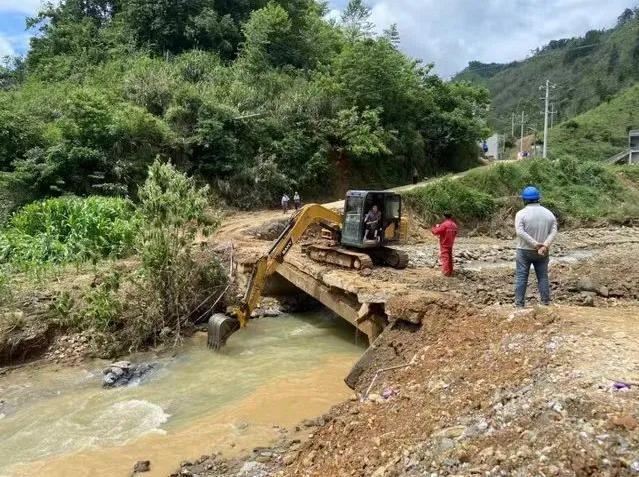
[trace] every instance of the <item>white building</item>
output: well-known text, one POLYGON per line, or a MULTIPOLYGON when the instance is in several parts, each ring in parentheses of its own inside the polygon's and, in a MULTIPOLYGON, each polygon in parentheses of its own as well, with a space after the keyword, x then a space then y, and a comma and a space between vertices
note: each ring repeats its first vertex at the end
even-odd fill
POLYGON ((493 158, 494 160, 498 160, 502 159, 504 144, 504 136, 499 134, 494 134, 485 141, 489 151, 485 152, 485 157, 493 158))

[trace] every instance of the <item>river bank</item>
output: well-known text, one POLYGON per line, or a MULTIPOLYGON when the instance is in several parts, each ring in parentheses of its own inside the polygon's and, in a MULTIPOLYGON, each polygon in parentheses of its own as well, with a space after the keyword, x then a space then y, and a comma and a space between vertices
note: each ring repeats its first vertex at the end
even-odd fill
POLYGON ((565 307, 516 311, 497 306, 480 309, 454 305, 443 298, 438 307, 423 315, 419 329, 398 328, 380 337, 374 359, 355 384, 359 399, 346 401, 314 421, 302 443, 286 438, 270 449, 259 449, 239 459, 222 459, 216 455, 183 466, 174 474, 223 477, 258 476, 474 476, 532 475, 561 476, 633 476, 639 470, 639 417, 636 410, 639 403, 639 349, 633 345, 639 338, 639 306, 618 307, 613 314, 601 308, 565 307), (408 365, 374 377, 381 367, 408 365))

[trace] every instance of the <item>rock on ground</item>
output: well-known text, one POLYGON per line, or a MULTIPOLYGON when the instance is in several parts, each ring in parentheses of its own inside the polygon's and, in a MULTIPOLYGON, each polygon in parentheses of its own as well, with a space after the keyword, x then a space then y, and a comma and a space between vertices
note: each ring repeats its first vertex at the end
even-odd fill
POLYGON ((113 363, 103 370, 103 387, 110 388, 124 386, 134 381, 138 381, 149 373, 153 367, 152 365, 147 363, 133 364, 127 361, 121 361, 113 363))
POLYGON ((141 460, 143 461, 138 461, 134 466, 133 471, 134 475, 136 473, 142 473, 149 472, 151 469, 151 465, 150 461, 146 460, 141 460))

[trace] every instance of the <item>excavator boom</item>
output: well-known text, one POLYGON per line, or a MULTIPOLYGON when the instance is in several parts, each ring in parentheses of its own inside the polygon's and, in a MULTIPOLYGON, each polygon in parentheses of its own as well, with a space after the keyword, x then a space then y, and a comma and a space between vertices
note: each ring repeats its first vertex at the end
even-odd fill
POLYGON ((342 222, 342 215, 318 204, 311 204, 304 207, 293 216, 282 233, 275 241, 269 251, 258 259, 254 266, 245 294, 241 303, 232 310, 230 316, 216 314, 211 317, 208 324, 208 346, 218 351, 226 342, 229 336, 239 329, 246 326, 251 315, 258 304, 267 279, 277 268, 291 248, 298 242, 308 228, 313 225, 320 225, 331 230, 339 230, 342 222))

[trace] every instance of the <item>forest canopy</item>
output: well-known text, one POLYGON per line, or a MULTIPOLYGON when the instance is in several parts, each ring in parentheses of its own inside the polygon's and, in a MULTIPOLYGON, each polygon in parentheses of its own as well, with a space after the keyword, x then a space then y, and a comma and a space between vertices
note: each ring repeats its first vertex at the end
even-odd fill
POLYGON ((158 156, 206 183, 230 204, 246 208, 273 204, 283 191, 299 190, 307 197, 321 197, 351 187, 383 187, 406 181, 416 168, 422 176, 441 170, 460 170, 473 164, 477 157, 476 142, 487 135, 485 119, 489 98, 486 90, 466 83, 452 84, 442 80, 427 66, 406 56, 399 50, 400 36, 394 25, 378 35, 368 20, 370 11, 361 0, 351 0, 341 21, 328 21, 326 5, 312 0, 64 0, 57 5, 48 4, 27 25, 36 31, 28 55, 0 70, 0 201, 6 212, 32 200, 61 195, 119 195, 134 198, 149 166, 158 156))

